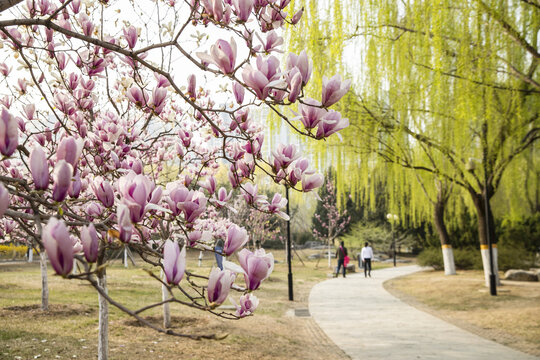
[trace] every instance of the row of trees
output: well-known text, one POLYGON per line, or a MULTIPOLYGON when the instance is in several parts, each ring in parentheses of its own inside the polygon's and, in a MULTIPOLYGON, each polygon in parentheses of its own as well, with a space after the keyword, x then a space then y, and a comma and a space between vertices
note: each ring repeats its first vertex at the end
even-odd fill
MULTIPOLYGON (((447 273, 452 273, 450 240, 446 223, 459 221, 461 214, 471 211, 477 216, 478 236, 487 276, 487 233, 496 244, 495 221, 490 202, 503 186, 514 191, 510 196, 532 205, 533 212, 538 201, 538 166, 530 161, 526 166, 519 167, 512 165, 537 154, 536 144, 540 134, 538 123, 540 96, 538 33, 540 26, 540 9, 534 2, 483 0, 401 2, 396 0, 372 1, 332 1, 326 11, 323 4, 311 1, 293 1, 295 7, 305 6, 308 23, 320 25, 306 30, 310 36, 306 38, 290 33, 292 47, 307 47, 314 56, 318 69, 314 73, 324 74, 328 69, 347 68, 355 78, 352 92, 347 96, 345 112, 352 122, 343 144, 330 142, 330 154, 320 159, 336 163, 340 174, 357 173, 350 181, 364 202, 375 205, 374 189, 381 186, 385 189, 391 212, 399 214, 402 222, 415 225, 427 219, 436 227, 442 247, 447 249, 447 273), (347 55, 352 55, 356 61, 350 62, 347 55)), ((352 190, 338 180, 341 194, 352 190)))

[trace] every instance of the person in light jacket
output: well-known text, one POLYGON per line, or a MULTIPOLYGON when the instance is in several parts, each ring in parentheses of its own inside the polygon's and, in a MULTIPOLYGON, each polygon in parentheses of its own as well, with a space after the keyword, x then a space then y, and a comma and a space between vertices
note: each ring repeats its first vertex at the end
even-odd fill
POLYGON ((363 264, 365 277, 369 276, 370 277, 372 276, 370 275, 371 269, 371 261, 373 257, 373 251, 368 242, 365 242, 365 245, 361 252, 361 256, 363 264))

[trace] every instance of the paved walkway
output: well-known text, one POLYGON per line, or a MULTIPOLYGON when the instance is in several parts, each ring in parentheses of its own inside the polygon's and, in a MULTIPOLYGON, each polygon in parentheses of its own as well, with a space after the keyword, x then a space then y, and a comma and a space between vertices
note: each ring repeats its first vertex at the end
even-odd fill
POLYGON ((384 289, 382 285, 385 280, 422 270, 417 266, 405 266, 374 271, 371 278, 364 278, 363 273, 350 274, 345 278, 330 279, 317 284, 311 291, 309 299, 309 310, 314 319, 326 334, 344 351, 353 359, 416 359, 429 359, 528 360, 539 359, 477 336, 408 305, 393 296, 384 289))

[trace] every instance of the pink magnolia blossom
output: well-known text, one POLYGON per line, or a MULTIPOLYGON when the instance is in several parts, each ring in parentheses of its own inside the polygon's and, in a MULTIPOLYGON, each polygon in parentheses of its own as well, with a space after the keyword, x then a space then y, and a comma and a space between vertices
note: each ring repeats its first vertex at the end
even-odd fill
POLYGON ((69 196, 72 198, 78 198, 80 194, 82 187, 82 182, 80 177, 80 173, 79 171, 75 171, 75 173, 72 178, 68 191, 69 196))
POLYGON ((249 316, 254 313, 259 304, 259 300, 256 296, 251 293, 248 293, 241 296, 239 301, 240 303, 239 305, 235 304, 236 310, 236 316, 241 317, 249 316))
POLYGON ((138 36, 137 30, 134 26, 130 26, 130 27, 126 29, 126 28, 123 29, 123 33, 126 40, 130 49, 134 48, 136 44, 138 36))
POLYGON ((283 38, 277 34, 273 29, 272 31, 268 32, 267 35, 266 40, 263 45, 263 48, 267 54, 273 51, 279 52, 283 52, 282 51, 277 49, 277 47, 281 46, 284 42, 283 38))
POLYGON ((302 76, 302 85, 306 85, 311 77, 312 71, 312 64, 308 58, 307 54, 304 49, 299 55, 292 53, 288 54, 287 63, 287 69, 290 70, 297 67, 300 72, 302 76))
POLYGON ((231 255, 246 244, 249 238, 247 232, 245 228, 241 228, 234 224, 229 227, 227 233, 227 237, 224 243, 223 253, 227 256, 231 255))
POLYGON ((154 183, 145 176, 141 174, 137 174, 133 171, 129 171, 128 174, 122 177, 118 181, 118 189, 122 196, 121 201, 129 208, 131 221, 135 223, 140 222, 143 218, 146 212, 147 208, 146 208, 153 191, 155 187, 154 183))
POLYGON ((35 111, 35 104, 28 104, 24 106, 23 111, 24 109, 24 114, 27 119, 30 120, 34 119, 35 111))
POLYGON ((201 239, 203 234, 202 231, 196 230, 192 231, 188 234, 188 246, 193 247, 197 244, 197 242, 201 239))
POLYGON ((287 205, 287 199, 282 197, 279 193, 275 193, 274 197, 273 197, 271 202, 267 205, 267 209, 270 213, 274 213, 276 214, 283 219, 287 221, 289 220, 289 216, 284 212, 281 209, 285 208, 287 205))
POLYGON ((3 184, 3 183, 0 182, 0 218, 5 213, 10 204, 9 192, 8 191, 3 184))
POLYGON ((70 164, 74 168, 76 167, 83 149, 84 145, 84 140, 80 139, 76 139, 70 136, 63 139, 58 146, 57 151, 57 162, 60 160, 64 160, 70 164))
POLYGON ((274 258, 271 253, 267 254, 264 249, 258 249, 253 252, 245 248, 237 254, 238 260, 245 273, 244 274, 247 290, 254 290, 258 289, 262 281, 269 277, 273 270, 274 264, 274 258))
POLYGON ((222 187, 218 190, 217 197, 215 194, 212 200, 212 202, 219 208, 225 206, 226 202, 228 202, 230 199, 232 195, 232 191, 228 193, 227 194, 227 190, 223 187, 222 187))
POLYGON ((198 185, 202 186, 200 187, 208 191, 209 195, 213 195, 215 193, 216 189, 216 181, 214 177, 212 176, 210 176, 206 181, 202 182, 198 185))
POLYGON ((322 120, 318 125, 316 137, 319 139, 327 137, 349 126, 349 120, 345 118, 341 118, 341 114, 338 112, 332 110, 326 114, 322 120))
POLYGON ((234 82, 232 86, 233 90, 233 92, 236 102, 241 106, 244 100, 245 89, 244 88, 240 83, 236 82, 234 82))
POLYGON ((258 195, 258 185, 254 185, 251 183, 247 183, 243 186, 242 190, 242 194, 246 202, 247 203, 251 205, 256 204, 261 202, 265 199, 265 195, 258 195))
POLYGON ((246 22, 248 19, 253 9, 254 4, 254 0, 234 0, 232 1, 233 5, 235 14, 240 22, 246 22))
POLYGON ((4 63, 0 63, 0 73, 4 76, 8 76, 11 71, 11 67, 4 63))
POLYGON ((57 162, 53 174, 53 182, 54 184, 52 197, 54 201, 59 202, 63 201, 67 195, 70 186, 73 173, 73 167, 69 163, 62 159, 57 162))
POLYGON ((258 98, 262 100, 266 98, 275 85, 281 84, 280 76, 279 61, 276 57, 271 56, 267 59, 263 59, 261 56, 256 59, 257 69, 254 69, 251 65, 245 66, 242 75, 244 81, 250 88, 254 90, 258 98))
POLYGON ((225 74, 232 74, 235 68, 236 56, 237 50, 236 43, 232 37, 230 42, 221 39, 216 42, 216 44, 211 46, 210 50, 210 54, 206 53, 198 52, 197 55, 202 61, 205 61, 210 64, 214 64, 216 66, 225 74))
POLYGON ((226 300, 229 293, 231 287, 235 280, 236 276, 235 274, 228 270, 221 270, 218 268, 213 268, 209 276, 207 291, 208 299, 213 307, 222 304, 226 300))
POLYGON ((117 208, 117 222, 119 229, 119 240, 124 243, 128 243, 131 239, 133 231, 133 227, 130 216, 130 210, 127 206, 123 204, 119 204, 117 208))
POLYGON ((189 199, 191 195, 189 190, 185 186, 179 182, 174 182, 166 184, 166 195, 165 202, 168 204, 173 216, 177 216, 181 213, 182 209, 183 203, 189 199))
POLYGON ((303 15, 304 10, 303 6, 301 9, 294 14, 291 20, 291 23, 294 25, 296 25, 301 19, 303 15))
POLYGON ((46 155, 41 146, 35 146, 30 155, 30 163, 29 165, 31 174, 34 182, 34 186, 36 190, 44 190, 48 188, 49 182, 49 172, 48 163, 46 155))
POLYGON ((154 109, 154 112, 159 115, 162 112, 165 105, 165 100, 167 96, 167 89, 162 87, 156 87, 152 92, 152 97, 150 101, 149 106, 154 109))
POLYGON ((322 104, 324 107, 328 107, 338 102, 348 91, 351 85, 351 81, 350 79, 343 82, 341 81, 341 77, 338 75, 336 75, 329 79, 323 76, 322 99, 322 104))
POLYGON ((188 84, 186 94, 190 99, 191 101, 195 101, 197 99, 196 82, 196 78, 194 74, 190 74, 188 77, 188 84))
POLYGON ((42 241, 48 256, 50 262, 53 268, 58 275, 66 276, 71 272, 73 265, 74 250, 72 241, 69 233, 64 221, 51 217, 46 226, 43 227, 42 234, 42 241))
POLYGON ((100 216, 103 212, 103 207, 98 204, 94 202, 90 202, 86 207, 86 213, 90 221, 92 218, 96 218, 100 216))
POLYGON ((326 111, 320 108, 321 104, 315 100, 308 98, 303 103, 298 105, 298 109, 300 113, 299 119, 307 130, 311 129, 317 126, 325 115, 326 111))
POLYGON ((97 233, 93 223, 88 226, 83 226, 81 230, 81 241, 85 258, 88 262, 93 263, 97 261, 99 247, 99 243, 97 233))
POLYGON ((307 169, 309 165, 308 160, 304 158, 297 160, 292 168, 290 168, 289 177, 289 181, 293 187, 294 186, 298 183, 298 182, 302 180, 302 177, 304 174, 309 175, 313 174, 313 171, 307 171, 307 169))
POLYGON ((170 86, 171 85, 169 81, 166 76, 162 75, 163 74, 154 73, 154 76, 157 82, 156 86, 165 88, 170 86))
POLYGON ((11 156, 15 151, 18 145, 19 130, 18 129, 18 123, 14 116, 9 113, 6 109, 2 109, 0 117, 0 153, 5 156, 11 156))
POLYGON ((130 101, 131 101, 138 107, 145 107, 148 101, 148 96, 142 89, 137 86, 133 86, 127 91, 126 95, 130 101))
POLYGON ((202 193, 194 190, 191 194, 191 198, 187 201, 182 204, 182 208, 186 222, 190 225, 206 210, 206 206, 207 200, 202 193))
POLYGON ((103 177, 97 176, 92 183, 92 188, 97 199, 107 208, 109 208, 113 206, 115 198, 114 195, 114 191, 110 183, 102 178, 103 177))
POLYGON ((302 189, 304 192, 308 192, 313 190, 321 186, 324 182, 324 177, 320 174, 314 174, 312 175, 303 175, 302 180, 302 189))
POLYGON ((300 72, 296 71, 292 76, 290 82, 290 88, 289 92, 288 99, 291 103, 294 103, 297 99, 301 92, 302 88, 302 77, 300 72))
POLYGON ((272 152, 274 159, 274 166, 275 173, 281 169, 285 169, 294 161, 300 157, 300 155, 297 151, 296 146, 292 144, 287 145, 279 144, 276 150, 272 152))
POLYGON ((163 269, 166 276, 167 281, 169 284, 178 285, 183 277, 185 271, 186 263, 186 251, 185 246, 180 250, 178 243, 168 240, 165 243, 163 253, 163 269))

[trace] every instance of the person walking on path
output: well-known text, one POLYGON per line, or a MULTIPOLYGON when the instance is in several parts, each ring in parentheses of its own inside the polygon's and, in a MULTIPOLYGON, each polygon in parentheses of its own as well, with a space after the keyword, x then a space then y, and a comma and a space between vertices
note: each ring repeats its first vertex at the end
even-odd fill
POLYGON ((340 268, 343 267, 343 277, 346 277, 346 270, 345 259, 348 255, 347 250, 345 246, 343 241, 341 241, 339 247, 336 252, 336 256, 338 260, 338 264, 336 272, 336 278, 339 274, 340 268))
POLYGON ((370 277, 371 277, 370 272, 371 274, 371 261, 373 257, 373 251, 368 242, 365 242, 365 244, 364 248, 362 248, 361 252, 361 256, 363 263, 365 277, 369 276, 370 277))
POLYGON ((215 245, 215 257, 217 265, 221 271, 222 269, 223 271, 223 256, 221 255, 223 250, 223 241, 222 239, 218 239, 215 245))

